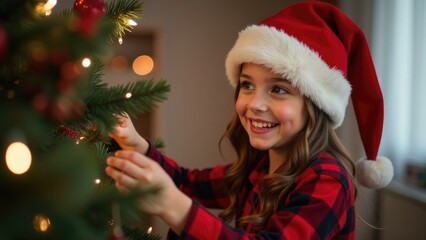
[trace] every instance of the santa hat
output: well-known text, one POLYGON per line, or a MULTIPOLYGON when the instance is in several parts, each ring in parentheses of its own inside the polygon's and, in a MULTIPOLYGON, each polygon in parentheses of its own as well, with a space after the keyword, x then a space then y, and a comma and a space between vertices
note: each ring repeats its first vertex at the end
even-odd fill
POLYGON ((382 135, 384 108, 383 110, 383 98, 368 45, 365 37, 361 29, 336 7, 328 3, 317 1, 310 1, 295 4, 266 19, 258 25, 249 26, 241 32, 234 46, 229 52, 225 63, 227 76, 234 88, 238 84, 240 71, 242 63, 252 63, 264 65, 287 80, 329 116, 335 128, 339 127, 343 121, 347 104, 350 96, 353 104, 362 142, 366 153, 366 158, 359 160, 356 165, 357 169, 358 182, 369 188, 380 188, 388 185, 393 176, 393 166, 389 159, 377 155, 382 135))

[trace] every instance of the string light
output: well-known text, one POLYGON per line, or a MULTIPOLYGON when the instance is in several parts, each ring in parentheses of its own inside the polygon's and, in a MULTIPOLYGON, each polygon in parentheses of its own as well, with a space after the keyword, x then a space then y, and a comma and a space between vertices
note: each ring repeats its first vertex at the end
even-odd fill
POLYGON ((100 184, 101 182, 101 180, 99 179, 95 179, 94 182, 96 185, 100 184))
POLYGON ((47 16, 51 15, 52 11, 52 9, 56 6, 57 2, 57 0, 49 0, 45 3, 40 3, 36 6, 35 10, 38 14, 47 16))
POLYGON ((133 26, 137 26, 137 24, 134 20, 130 19, 128 21, 128 25, 133 26))
POLYGON ((57 4, 57 0, 48 0, 44 6, 45 11, 50 11, 51 13, 51 11, 55 6, 57 4))
POLYGON ((82 61, 82 66, 86 68, 90 66, 91 65, 91 61, 90 58, 84 58, 82 61))
POLYGON ((51 225, 51 223, 50 219, 45 216, 38 214, 40 215, 36 215, 33 220, 33 226, 35 230, 41 232, 45 232, 49 230, 51 225))
POLYGON ((20 142, 12 142, 8 147, 6 151, 6 155, 5 157, 7 166, 12 173, 17 174, 22 174, 26 172, 27 172, 31 165, 32 158, 31 153, 29 149, 24 143, 20 142))
POLYGON ((132 93, 128 92, 130 93, 126 93, 125 96, 125 98, 128 99, 132 97, 132 93))
POLYGON ((149 227, 147 231, 147 234, 151 234, 152 232, 152 227, 149 227))
POLYGON ((76 141, 76 144, 79 144, 82 139, 83 141, 84 137, 83 136, 79 138, 80 139, 76 141))
POLYGON ((119 44, 122 45, 123 41, 123 39, 124 38, 120 37, 118 39, 119 44))

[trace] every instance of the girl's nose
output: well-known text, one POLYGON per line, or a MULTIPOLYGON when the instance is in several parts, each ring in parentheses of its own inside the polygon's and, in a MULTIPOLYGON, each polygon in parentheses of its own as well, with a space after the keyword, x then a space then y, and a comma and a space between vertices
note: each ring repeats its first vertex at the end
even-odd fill
POLYGON ((250 100, 248 107, 251 111, 256 112, 263 112, 267 111, 268 107, 267 106, 267 101, 265 95, 264 97, 261 93, 257 93, 253 95, 253 96, 250 100))

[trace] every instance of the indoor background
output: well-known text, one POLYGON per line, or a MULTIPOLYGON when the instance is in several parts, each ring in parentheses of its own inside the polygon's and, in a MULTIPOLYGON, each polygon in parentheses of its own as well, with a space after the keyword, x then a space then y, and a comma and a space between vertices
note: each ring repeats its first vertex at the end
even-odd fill
MULTIPOLYGON (((110 54, 104 80, 112 85, 142 78, 164 78, 172 86, 168 99, 149 114, 144 115, 135 120, 138 129, 147 138, 159 137, 164 141, 166 154, 174 158, 180 165, 191 168, 201 168, 231 162, 234 156, 228 145, 223 145, 223 157, 219 151, 218 143, 233 112, 233 91, 225 75, 224 63, 226 55, 236 40, 238 32, 248 25, 257 23, 281 9, 297 1, 283 0, 203 0, 144 0, 144 14, 132 33, 123 38, 123 44, 117 44, 110 54), (149 55, 155 63, 152 71, 143 76, 136 75, 132 69, 132 61, 139 55, 149 55), (118 56, 125 57, 118 69, 111 59, 118 56)), ((357 201, 358 218, 355 238, 364 240, 375 239, 426 239, 426 208, 425 177, 426 154, 425 139, 426 129, 421 123, 426 116, 425 109, 426 99, 418 99, 426 91, 425 57, 420 54, 426 52, 422 43, 426 42, 426 8, 423 0, 336 0, 331 2, 339 7, 363 29, 369 41, 385 97, 385 126, 380 153, 389 157, 395 165, 395 180, 388 188, 378 191, 360 188, 357 201), (415 184, 408 184, 406 175, 407 163, 412 163, 419 172, 415 184)), ((355 159, 364 155, 352 109, 349 105, 346 119, 339 133, 355 159)), ((167 227, 158 220, 152 219, 153 232, 166 237, 167 227)), ((58 1, 59 7, 70 8, 73 1, 58 1)))

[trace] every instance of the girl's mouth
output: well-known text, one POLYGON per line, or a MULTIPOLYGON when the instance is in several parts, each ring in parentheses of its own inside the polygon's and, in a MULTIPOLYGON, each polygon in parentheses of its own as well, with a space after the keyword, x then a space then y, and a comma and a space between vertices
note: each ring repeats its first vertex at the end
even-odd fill
POLYGON ((276 127, 278 124, 267 122, 263 122, 252 120, 251 119, 251 124, 257 129, 268 129, 276 127))

